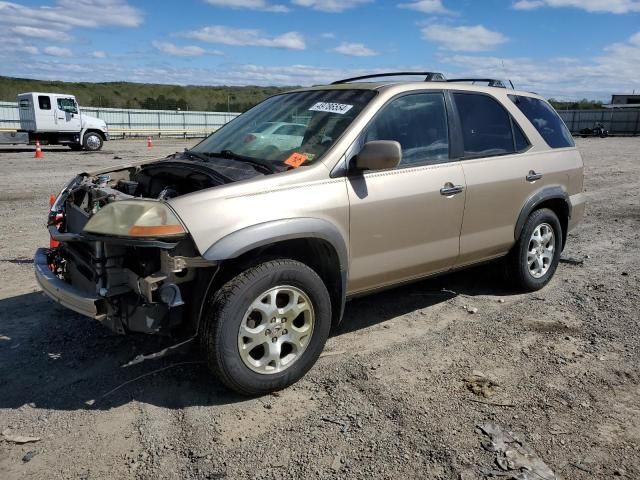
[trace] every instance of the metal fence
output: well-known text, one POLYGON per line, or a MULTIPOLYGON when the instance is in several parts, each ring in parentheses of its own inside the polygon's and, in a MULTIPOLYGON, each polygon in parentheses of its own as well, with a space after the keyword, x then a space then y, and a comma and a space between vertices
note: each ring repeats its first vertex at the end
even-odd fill
MULTIPOLYGON (((122 137, 143 135, 176 136, 205 136, 239 115, 239 113, 154 110, 81 107, 82 112, 103 119, 107 122, 111 134, 115 137, 122 137)), ((603 109, 599 110, 560 110, 559 113, 572 133, 578 133, 581 129, 593 127, 596 122, 601 123, 613 134, 640 135, 640 109, 603 109)), ((16 102, 0 102, 0 130, 5 129, 20 129, 18 110, 16 102)))
MULTIPOLYGON (((158 110, 124 109, 85 107, 80 107, 83 113, 105 120, 109 128, 110 135, 114 137, 124 137, 145 135, 172 136, 206 136, 240 114, 238 113, 158 110)), ((11 130, 20 129, 20 124, 17 103, 13 102, 0 102, 0 129, 11 130)))
POLYGON ((640 135, 640 109, 631 109, 625 108, 623 109, 580 110, 562 110, 558 112, 572 133, 578 133, 583 129, 593 127, 595 123, 601 123, 611 134, 626 135, 640 135))

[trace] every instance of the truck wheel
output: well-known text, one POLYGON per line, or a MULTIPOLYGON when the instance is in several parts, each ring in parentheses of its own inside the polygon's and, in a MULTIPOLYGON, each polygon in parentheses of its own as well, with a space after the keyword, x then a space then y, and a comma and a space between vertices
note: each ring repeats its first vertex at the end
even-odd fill
POLYGON ((560 223, 556 215, 552 210, 544 208, 532 213, 524 224, 519 238, 508 259, 508 276, 519 289, 530 292, 543 288, 552 278, 557 268, 562 247, 562 231, 560 223))
POLYGON ((301 378, 315 363, 324 347, 331 325, 331 303, 327 289, 318 275, 306 265, 290 259, 280 259, 263 263, 242 272, 230 280, 211 296, 204 309, 201 342, 209 367, 227 387, 243 395, 260 395, 288 387, 301 378))
POLYGON ((101 149, 103 145, 103 140, 101 136, 97 133, 93 132, 90 132, 84 135, 83 144, 85 150, 92 151, 97 151, 101 149))

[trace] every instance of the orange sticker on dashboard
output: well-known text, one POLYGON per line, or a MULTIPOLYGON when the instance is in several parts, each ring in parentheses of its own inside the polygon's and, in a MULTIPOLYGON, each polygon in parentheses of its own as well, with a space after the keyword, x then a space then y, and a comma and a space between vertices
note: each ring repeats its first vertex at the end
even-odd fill
POLYGON ((302 164, 308 160, 308 155, 295 152, 289 156, 284 162, 284 164, 291 166, 293 168, 297 168, 301 166, 302 164))

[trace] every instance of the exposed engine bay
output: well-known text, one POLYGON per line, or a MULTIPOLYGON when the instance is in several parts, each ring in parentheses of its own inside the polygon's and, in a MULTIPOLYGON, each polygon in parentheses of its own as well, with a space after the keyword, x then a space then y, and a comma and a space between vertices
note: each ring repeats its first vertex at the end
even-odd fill
POLYGON ((55 276, 86 297, 94 299, 95 310, 85 312, 118 333, 137 332, 170 334, 177 329, 194 328, 184 320, 195 318, 192 305, 200 305, 199 298, 204 295, 216 265, 200 256, 187 233, 169 238, 133 238, 125 236, 96 234, 86 230, 88 222, 102 210, 119 201, 148 200, 145 204, 158 205, 169 209, 163 201, 200 190, 263 174, 250 166, 222 159, 214 163, 176 158, 178 154, 164 160, 138 165, 127 166, 107 172, 80 175, 70 182, 53 204, 49 216, 49 230, 52 240, 52 248, 47 253, 47 266, 55 276))

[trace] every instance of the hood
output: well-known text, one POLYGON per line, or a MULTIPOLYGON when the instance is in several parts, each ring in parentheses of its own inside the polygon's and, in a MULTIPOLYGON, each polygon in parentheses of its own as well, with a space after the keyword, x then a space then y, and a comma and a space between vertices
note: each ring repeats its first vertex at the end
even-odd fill
POLYGON ((96 117, 88 115, 82 113, 81 117, 82 119, 82 128, 96 128, 106 130, 107 126, 105 121, 96 117))

